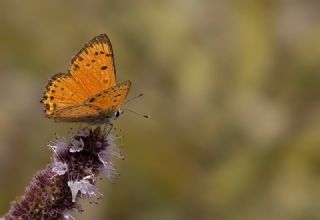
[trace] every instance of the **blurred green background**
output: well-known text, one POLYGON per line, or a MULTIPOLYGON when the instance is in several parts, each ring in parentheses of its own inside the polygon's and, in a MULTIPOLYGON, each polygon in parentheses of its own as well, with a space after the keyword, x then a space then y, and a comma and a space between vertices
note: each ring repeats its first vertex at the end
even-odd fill
POLYGON ((105 179, 99 184, 104 196, 97 206, 83 202, 85 212, 76 219, 157 220, 217 220, 320 219, 320 12, 320 1, 284 0, 275 1, 173 0, 155 1, 139 0, 85 1, 77 0, 35 1, 2 0, 0 4, 0 156, 0 215, 8 211, 10 202, 22 194, 34 174, 50 162, 50 152, 45 146, 55 133, 61 136, 68 136, 69 127, 78 128, 77 124, 56 123, 44 117, 40 102, 43 89, 52 74, 67 70, 72 56, 91 38, 101 33, 108 33, 113 45, 119 82, 129 79, 133 82, 131 97, 143 92, 145 96, 130 103, 127 107, 141 113, 152 114, 152 119, 145 119, 128 112, 115 122, 117 128, 121 128, 125 138, 121 141, 126 160, 116 162, 121 174, 114 185, 105 179))

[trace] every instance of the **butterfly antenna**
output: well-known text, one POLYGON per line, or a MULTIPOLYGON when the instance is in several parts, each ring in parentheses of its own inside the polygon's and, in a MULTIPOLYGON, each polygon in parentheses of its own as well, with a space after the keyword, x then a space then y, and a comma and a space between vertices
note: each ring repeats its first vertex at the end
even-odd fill
POLYGON ((145 118, 149 118, 152 116, 148 115, 144 115, 136 112, 130 109, 125 109, 123 110, 128 111, 137 115, 141 116, 145 118))
POLYGON ((124 105, 133 100, 139 98, 143 96, 143 93, 140 93, 140 94, 136 96, 129 99, 122 104, 124 105))

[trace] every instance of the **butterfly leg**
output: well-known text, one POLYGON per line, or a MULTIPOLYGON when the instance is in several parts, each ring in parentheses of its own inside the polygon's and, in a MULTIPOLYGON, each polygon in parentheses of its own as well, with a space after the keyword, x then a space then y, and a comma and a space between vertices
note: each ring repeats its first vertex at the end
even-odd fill
POLYGON ((111 123, 108 124, 110 127, 108 131, 107 134, 107 137, 113 129, 114 125, 111 123))

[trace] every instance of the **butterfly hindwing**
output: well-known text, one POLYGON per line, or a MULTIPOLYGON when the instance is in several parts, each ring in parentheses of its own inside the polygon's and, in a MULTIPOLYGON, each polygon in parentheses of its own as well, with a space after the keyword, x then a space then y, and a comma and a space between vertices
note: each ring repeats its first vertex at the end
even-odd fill
POLYGON ((70 75, 62 73, 57 73, 59 74, 54 75, 47 85, 43 95, 43 99, 41 101, 46 107, 45 112, 47 116, 52 115, 54 111, 64 108, 69 106, 76 105, 83 103, 83 101, 87 99, 88 95, 82 88, 80 84, 70 75))
POLYGON ((101 117, 101 108, 100 110, 97 106, 81 104, 83 105, 68 106, 70 107, 63 108, 55 111, 51 117, 55 119, 56 121, 73 122, 82 122, 91 121, 101 117))

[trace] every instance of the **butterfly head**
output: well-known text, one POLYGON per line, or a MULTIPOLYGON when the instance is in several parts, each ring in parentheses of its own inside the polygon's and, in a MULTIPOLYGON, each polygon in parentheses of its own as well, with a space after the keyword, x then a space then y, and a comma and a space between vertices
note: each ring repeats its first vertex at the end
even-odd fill
POLYGON ((124 113, 124 109, 119 108, 119 109, 114 112, 113 114, 113 118, 116 119, 124 113))
POLYGON ((107 113, 109 114, 101 115, 101 117, 95 118, 92 120, 88 120, 86 121, 90 123, 91 124, 108 124, 112 123, 112 121, 117 119, 119 117, 124 113, 124 110, 119 108, 119 109, 116 110, 112 112, 107 113))

